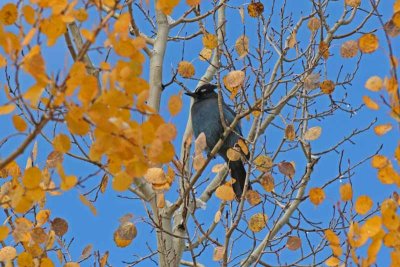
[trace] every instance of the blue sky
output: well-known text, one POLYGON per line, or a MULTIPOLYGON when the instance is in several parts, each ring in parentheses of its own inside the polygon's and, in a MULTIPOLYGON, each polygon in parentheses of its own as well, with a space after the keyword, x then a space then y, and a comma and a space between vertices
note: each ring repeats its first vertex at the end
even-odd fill
MULTIPOLYGON (((78 196, 99 182, 100 176, 88 183, 86 188, 77 188, 58 196, 49 196, 45 207, 52 211, 51 218, 60 217, 66 219, 69 224, 69 231, 66 236, 67 241, 74 238, 71 248, 72 259, 77 261, 84 247, 90 243, 102 254, 106 251, 110 251, 109 263, 115 266, 122 266, 122 261, 134 261, 136 255, 144 256, 148 254, 147 245, 155 249, 155 237, 153 229, 143 220, 147 215, 140 201, 118 197, 123 196, 133 197, 132 194, 114 192, 109 185, 105 194, 100 196, 95 203, 98 212, 98 216, 93 216, 87 207, 80 202, 78 196), (138 235, 131 245, 125 248, 117 248, 113 241, 113 233, 118 226, 118 218, 127 213, 132 213, 138 230, 138 235)), ((321 138, 313 142, 314 151, 323 150, 350 133, 353 129, 366 127, 373 119, 378 118, 378 123, 393 122, 384 108, 377 112, 363 108, 355 114, 340 113, 325 120, 312 122, 310 126, 320 126, 324 129, 321 138)), ((387 48, 378 21, 373 18, 365 27, 369 30, 378 29, 378 35, 381 42, 380 50, 371 55, 363 55, 359 71, 351 86, 344 88, 337 88, 334 94, 337 98, 347 93, 352 104, 356 107, 362 103, 361 97, 366 94, 378 100, 378 94, 367 91, 364 87, 365 81, 372 75, 385 76, 389 74, 387 48)), ((398 129, 395 129, 383 137, 377 137, 371 130, 353 139, 355 144, 346 143, 342 148, 345 152, 343 160, 352 164, 371 154, 383 145, 382 153, 391 156, 398 141, 398 129)), ((394 186, 382 186, 376 178, 376 171, 371 168, 368 161, 357 169, 352 179, 355 200, 358 195, 366 194, 380 202, 398 188, 394 186)), ((326 218, 331 215, 332 208, 339 200, 339 182, 332 184, 325 189, 327 197, 322 205, 315 207, 308 200, 300 205, 305 215, 314 220, 323 222, 323 227, 327 227, 329 223, 326 218)), ((245 30, 251 40, 255 35, 256 21, 246 16, 244 27, 236 9, 227 12, 227 28, 228 42, 232 47, 235 40, 245 30)), ((166 120, 175 123, 178 129, 178 136, 174 144, 179 149, 189 109, 189 99, 184 97, 184 107, 178 116, 170 119, 166 106, 167 101, 171 95, 177 94, 181 89, 175 85, 167 88, 162 97, 161 112, 166 120)), ((57 73, 73 62, 61 38, 54 47, 44 50, 48 70, 57 73)), ((337 174, 338 154, 332 153, 318 163, 308 188, 321 185, 337 174)), ((327 61, 328 76, 334 81, 341 65, 347 70, 353 69, 356 59, 344 59, 340 57, 339 52, 341 41, 334 43, 331 49, 332 57, 327 61)), ((197 56, 202 47, 200 36, 185 44, 184 60, 190 61, 196 66, 196 78, 200 78, 208 64, 200 61, 197 56)), ((164 67, 164 82, 169 81, 171 74, 171 66, 176 67, 182 56, 182 43, 170 43, 167 49, 164 67)), ((67 173, 83 177, 95 170, 92 166, 80 163, 73 159, 65 157, 64 166, 67 173)), ((213 196, 205 211, 199 211, 197 215, 207 226, 213 217, 220 201, 213 196)), ((287 9, 298 17, 300 10, 306 13, 311 10, 310 1, 287 1, 287 9)), ((268 151, 274 151, 282 137, 282 131, 272 128, 266 134, 268 151)), ((37 141, 39 147, 38 164, 42 168, 52 147, 39 137, 37 141)), ((209 246, 198 260, 207 266, 217 266, 217 263, 212 261, 212 246, 209 246)), ((5 157, 23 139, 17 137, 0 149, 0 157, 5 157)), ((286 160, 294 160, 297 167, 304 163, 298 152, 278 156, 277 161, 286 160)), ((386 21, 392 13, 392 3, 384 1, 379 9, 386 21)), ((0 122, 3 126, 2 137, 13 130, 10 118, 2 116, 0 122)), ((332 3, 329 20, 334 20, 342 6, 340 1, 332 3)), ((378 266, 388 266, 388 252, 383 250, 378 259, 378 266)), ((293 252, 285 250, 281 254, 289 262, 299 256, 300 251, 293 252)), ((329 97, 320 97, 317 108, 326 108, 329 103, 329 97)), ((172 14, 173 19, 179 17, 186 5, 182 4, 172 14)), ((18 159, 20 166, 24 166, 28 153, 32 149, 31 145, 25 154, 18 159)), ((95 63, 103 60, 104 56, 92 51, 91 55, 95 63)), ((182 80, 187 87, 195 89, 196 81, 182 80)), ((248 132, 250 123, 243 121, 243 132, 248 132)), ((152 262, 146 261, 136 266, 152 266, 152 262)), ((211 30, 212 20, 206 20, 206 28, 211 30)), ((306 31, 302 31, 306 35, 298 35, 299 40, 307 40, 306 31)), ((265 13, 269 13, 271 2, 265 4, 265 13)), ((90 259, 81 266, 91 266, 94 260, 90 259)), ((167 195, 172 201, 175 194, 172 189, 167 195)), ((148 68, 144 67, 143 78, 148 78, 148 68)), ((182 31, 190 33, 194 29, 189 26, 182 31)), ((211 165, 222 162, 220 158, 216 158, 211 165)), ((4 103, 5 95, 0 94, 0 103, 4 103)), ((274 208, 267 205, 265 209, 267 213, 274 208)), ((209 169, 202 176, 212 176, 209 169)), ((4 81, 5 75, 2 71, 0 81, 4 81)), ((84 25, 91 26, 95 22, 89 21, 84 25)), ((25 79, 22 85, 28 85, 30 81, 25 79)), ((352 40, 361 36, 361 32, 355 35, 352 40)), ((216 233, 224 233, 221 226, 216 233)), ((299 167, 297 179, 303 170, 299 167)), ((256 235, 262 237, 266 230, 256 235)), ((272 23, 279 23, 278 16, 272 23)), ((190 260, 190 254, 183 257, 190 260)), ((396 39, 392 39, 395 45, 398 44, 396 39)), ((276 180, 283 179, 277 174, 276 180)), ((257 190, 263 191, 258 185, 257 190)))

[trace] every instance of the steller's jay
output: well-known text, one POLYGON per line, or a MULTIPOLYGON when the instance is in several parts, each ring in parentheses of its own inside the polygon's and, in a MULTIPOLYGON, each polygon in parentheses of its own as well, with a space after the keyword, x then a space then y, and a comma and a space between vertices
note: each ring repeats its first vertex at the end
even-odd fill
MULTIPOLYGON (((186 94, 194 98, 194 102, 191 109, 192 126, 196 139, 203 131, 206 137, 206 141, 208 150, 211 151, 218 142, 224 131, 223 126, 221 122, 218 104, 218 94, 213 90, 217 88, 217 86, 213 84, 204 84, 196 89, 195 92, 187 92, 186 94)), ((233 148, 240 138, 238 134, 242 135, 240 124, 237 124, 233 132, 230 133, 224 142, 218 153, 228 164, 232 178, 236 179, 233 185, 233 189, 238 199, 241 197, 245 185, 246 173, 243 163, 240 159, 237 161, 230 161, 227 156, 227 151, 229 148, 233 148)), ((222 104, 223 116, 227 126, 229 126, 233 121, 236 115, 234 111, 223 102, 222 104)), ((249 184, 249 189, 251 188, 249 184)))

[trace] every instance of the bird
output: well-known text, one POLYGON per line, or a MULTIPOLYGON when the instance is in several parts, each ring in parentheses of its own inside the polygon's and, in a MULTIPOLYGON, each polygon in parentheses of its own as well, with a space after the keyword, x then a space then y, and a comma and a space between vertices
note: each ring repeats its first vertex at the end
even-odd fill
MULTIPOLYGON (((200 86, 193 92, 186 92, 185 94, 193 98, 194 100, 191 110, 192 128, 196 138, 202 133, 204 133, 206 138, 207 150, 211 151, 223 135, 224 129, 221 119, 218 103, 218 94, 214 91, 217 87, 215 84, 207 83, 200 86)), ((246 177, 246 172, 242 160, 232 161, 228 159, 227 154, 228 149, 234 147, 243 134, 239 122, 234 129, 227 137, 218 152, 218 153, 228 165, 231 175, 235 180, 232 186, 237 199, 239 200, 243 193, 246 177)), ((222 105, 223 117, 225 121, 225 125, 229 126, 233 121, 236 115, 236 114, 227 104, 222 101, 222 105)), ((251 189, 250 183, 247 189, 251 189)))

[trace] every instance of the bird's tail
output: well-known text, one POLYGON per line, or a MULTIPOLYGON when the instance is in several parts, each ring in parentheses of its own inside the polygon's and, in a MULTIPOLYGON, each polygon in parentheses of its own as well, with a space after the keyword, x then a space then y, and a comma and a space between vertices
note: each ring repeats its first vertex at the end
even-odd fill
MULTIPOLYGON (((237 160, 239 161, 230 161, 229 164, 229 168, 231 172, 231 177, 235 179, 235 181, 233 184, 233 189, 236 195, 236 199, 240 199, 242 195, 244 189, 246 177, 246 173, 245 169, 241 160, 237 160)), ((248 185, 248 189, 251 189, 250 182, 248 185)))

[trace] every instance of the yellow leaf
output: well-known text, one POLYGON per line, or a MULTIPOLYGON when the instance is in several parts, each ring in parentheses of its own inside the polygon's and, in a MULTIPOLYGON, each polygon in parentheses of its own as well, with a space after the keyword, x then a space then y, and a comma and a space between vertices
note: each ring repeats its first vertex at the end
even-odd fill
POLYGON ((37 226, 41 226, 47 222, 50 216, 50 210, 40 210, 36 215, 37 226))
POLYGON ((259 193, 256 191, 252 190, 248 190, 246 194, 246 199, 252 207, 260 203, 261 202, 261 198, 259 193))
POLYGON ((85 9, 83 8, 79 8, 81 9, 75 10, 73 14, 74 14, 75 19, 81 22, 83 22, 87 20, 88 16, 88 15, 85 9))
POLYGON ((214 248, 213 255, 213 261, 221 261, 223 259, 224 253, 225 250, 223 246, 218 246, 214 248))
POLYGON ((254 160, 254 164, 255 164, 257 169, 263 172, 267 172, 268 171, 272 168, 273 164, 272 158, 266 155, 260 155, 254 160))
POLYGON ((51 259, 44 257, 42 257, 40 261, 40 266, 38 267, 52 267, 56 266, 54 264, 51 260, 51 259))
POLYGON ((335 85, 333 81, 329 80, 324 80, 320 85, 321 91, 325 94, 329 94, 333 93, 335 89, 335 85))
POLYGON ((320 205, 323 201, 325 198, 325 193, 322 188, 311 188, 309 192, 309 197, 311 202, 315 205, 320 205))
POLYGON ((348 40, 350 41, 347 41, 342 44, 340 52, 342 57, 345 58, 350 58, 355 57, 358 53, 358 44, 357 42, 353 40, 348 40))
POLYGON ((239 58, 243 58, 244 57, 248 54, 249 50, 249 40, 247 36, 246 35, 242 35, 236 40, 235 45, 235 49, 237 53, 239 56, 239 58))
POLYGON ((88 200, 85 196, 80 194, 79 197, 80 201, 85 205, 88 207, 89 207, 90 211, 96 216, 97 215, 97 211, 95 207, 92 202, 88 200))
POLYGON ((0 106, 0 115, 5 115, 10 113, 14 111, 15 107, 15 105, 11 104, 6 104, 8 105, 0 106))
POLYGON ((4 241, 7 238, 10 231, 8 227, 4 225, 1 225, 0 228, 0 241, 4 241))
POLYGON ((389 160, 386 156, 382 155, 374 155, 371 162, 372 167, 375 168, 380 169, 386 166, 391 163, 390 162, 389 160))
POLYGON ((229 160, 232 161, 236 161, 240 160, 241 156, 241 153, 235 149, 233 148, 229 148, 227 151, 226 155, 229 160))
POLYGON ((252 2, 247 6, 247 10, 250 17, 260 17, 264 10, 264 5, 260 2, 252 2))
POLYGON ((195 69, 192 63, 191 63, 187 61, 181 61, 178 65, 178 73, 184 78, 190 78, 194 76, 195 74, 195 69))
POLYGON ((186 0, 186 3, 190 6, 196 6, 200 4, 201 0, 186 0))
POLYGON ((366 87, 367 89, 375 92, 380 91, 383 87, 383 83, 382 79, 378 76, 372 76, 366 81, 365 85, 365 89, 366 87))
POLYGON ((26 5, 22 7, 22 12, 24 16, 24 17, 28 24, 32 25, 34 24, 36 20, 35 19, 35 11, 30 5, 26 5))
POLYGON ((259 232, 263 229, 265 228, 268 219, 267 215, 261 213, 257 213, 257 214, 252 215, 248 223, 248 225, 249 229, 253 232, 259 232))
POLYGON ((360 195, 356 201, 354 208, 356 212, 362 215, 366 214, 372 207, 373 203, 373 202, 368 196, 364 195, 361 196, 360 195))
POLYGON ((382 223, 382 218, 378 216, 369 217, 362 227, 362 229, 368 237, 372 237, 376 235, 381 229, 382 223))
POLYGON ((333 256, 333 257, 328 258, 325 262, 326 265, 330 267, 337 267, 339 265, 340 261, 338 258, 333 256))
POLYGON ((133 223, 128 221, 121 224, 118 228, 114 233, 114 240, 115 244, 119 247, 125 247, 129 245, 136 236, 137 234, 137 230, 134 224, 133 223))
POLYGON ((391 130, 392 129, 392 125, 389 123, 380 125, 374 127, 374 132, 379 136, 381 136, 385 134, 391 130))
POLYGON ((7 64, 7 60, 4 56, 0 54, 0 68, 2 68, 6 66, 7 64))
POLYGON ((353 195, 352 188, 351 184, 349 183, 345 184, 342 184, 340 187, 340 192, 341 200, 344 201, 349 201, 351 200, 353 195))
POLYGON ((0 11, 0 22, 5 25, 11 25, 15 23, 18 17, 18 10, 16 5, 12 3, 8 3, 4 5, 0 11))
POLYGON ((10 261, 12 260, 17 256, 17 252, 15 248, 10 246, 6 246, 0 249, 0 261, 3 262, 10 261))
POLYGON ((91 101, 95 98, 98 93, 99 89, 98 88, 98 82, 96 77, 92 75, 87 75, 82 81, 81 88, 78 94, 78 98, 82 103, 85 106, 89 105, 91 101))
POLYGON ((267 173, 261 178, 260 183, 267 193, 268 192, 272 192, 274 190, 275 184, 273 176, 269 173, 267 173))
POLYGON ((232 185, 229 183, 225 183, 217 188, 215 193, 216 197, 224 201, 231 201, 235 199, 235 194, 233 190, 232 185))
POLYGON ((310 128, 305 132, 304 137, 305 140, 312 141, 318 139, 320 137, 322 130, 322 128, 318 126, 316 126, 311 128, 310 128))
POLYGON ((205 47, 200 51, 199 55, 199 59, 202 61, 210 60, 212 55, 212 50, 205 47))
POLYGON ((133 181, 133 177, 132 177, 125 172, 119 172, 118 174, 114 176, 112 183, 112 188, 116 191, 124 191, 128 189, 132 183, 133 181))
POLYGON ((224 77, 223 81, 225 86, 229 89, 229 88, 233 88, 241 86, 244 82, 245 77, 245 73, 243 71, 239 70, 235 70, 230 72, 224 77))
POLYGON ((33 258, 31 254, 27 252, 22 252, 22 253, 18 255, 17 260, 18 266, 25 267, 29 267, 34 266, 33 258))
POLYGON ((35 167, 31 167, 27 169, 26 168, 22 181, 25 187, 30 189, 38 187, 40 183, 42 178, 42 174, 39 168, 35 167))
POLYGON ((76 176, 70 175, 69 176, 65 176, 64 179, 62 179, 60 187, 61 190, 67 191, 71 189, 77 184, 78 180, 76 176))
POLYGON ((180 92, 178 95, 174 95, 169 99, 168 106, 169 111, 172 116, 175 116, 181 111, 182 107, 182 95, 180 92))
POLYGON ((216 35, 208 33, 205 33, 203 36, 202 40, 204 47, 205 47, 212 50, 218 46, 218 42, 217 37, 216 35))
POLYGON ((369 108, 373 110, 377 110, 379 109, 379 105, 373 100, 369 97, 365 95, 362 98, 365 105, 369 108))
POLYGON ((56 151, 64 153, 68 152, 71 148, 71 144, 70 140, 68 136, 64 134, 60 134, 56 136, 53 141, 53 146, 55 150, 56 151))
POLYGON ((22 117, 18 115, 14 115, 12 118, 14 127, 18 130, 18 131, 23 132, 27 130, 27 124, 23 118, 20 118, 22 117))
POLYGON ((294 141, 296 137, 295 128, 294 130, 294 125, 292 124, 288 124, 285 129, 285 138, 290 141, 294 141))
POLYGON ((359 49, 364 53, 371 53, 377 50, 379 46, 379 41, 376 35, 372 33, 369 33, 365 34, 359 38, 358 43, 359 49))
POLYGON ((318 30, 321 26, 321 21, 316 17, 312 17, 308 22, 307 26, 312 32, 313 30, 313 32, 318 30))
POLYGON ((32 39, 35 35, 37 30, 37 28, 31 28, 29 32, 27 33, 22 42, 21 45, 24 46, 28 45, 32 39))

